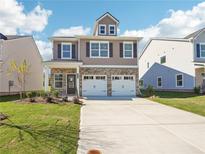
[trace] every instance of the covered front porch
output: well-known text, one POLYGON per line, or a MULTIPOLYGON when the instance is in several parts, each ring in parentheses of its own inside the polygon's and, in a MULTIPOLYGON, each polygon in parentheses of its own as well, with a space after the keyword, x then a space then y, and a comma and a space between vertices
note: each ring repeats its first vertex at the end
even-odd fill
POLYGON ((194 64, 195 68, 195 73, 196 79, 194 80, 196 80, 195 84, 196 82, 196 87, 199 87, 200 86, 202 94, 203 93, 205 93, 205 61, 204 63, 200 62, 199 64, 199 62, 195 62, 194 64))
POLYGON ((80 62, 72 62, 64 61, 66 62, 58 61, 47 61, 49 62, 44 62, 45 70, 45 90, 48 91, 49 89, 48 87, 50 86, 56 90, 58 90, 61 96, 68 96, 75 95, 79 96, 79 68, 82 63, 80 62))

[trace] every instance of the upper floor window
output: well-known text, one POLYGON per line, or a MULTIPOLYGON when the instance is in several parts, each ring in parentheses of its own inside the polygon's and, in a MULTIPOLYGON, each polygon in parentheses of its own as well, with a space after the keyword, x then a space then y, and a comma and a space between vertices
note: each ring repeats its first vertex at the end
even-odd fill
POLYGON ((109 35, 115 35, 116 34, 115 29, 115 25, 109 25, 109 35))
POLYGON ((183 75, 181 74, 177 74, 176 77, 176 87, 183 87, 183 75))
POLYGON ((205 44, 200 44, 200 57, 205 58, 205 44))
POLYGON ((147 62, 147 70, 150 66, 149 65, 149 62, 147 62))
POLYGON ((106 33, 106 25, 102 24, 100 24, 99 27, 99 34, 101 35, 105 35, 106 33))
POLYGON ((61 54, 62 59, 71 59, 72 55, 71 56, 72 52, 72 44, 70 43, 62 43, 61 49, 61 53, 62 55, 61 54))
POLYGON ((123 57, 126 58, 133 58, 133 42, 124 42, 123 45, 123 57))
POLYGON ((166 56, 162 56, 164 57, 160 57, 160 62, 161 64, 166 63, 166 56))
POLYGON ((108 58, 109 56, 109 42, 91 42, 90 45, 90 52, 91 58, 108 58))

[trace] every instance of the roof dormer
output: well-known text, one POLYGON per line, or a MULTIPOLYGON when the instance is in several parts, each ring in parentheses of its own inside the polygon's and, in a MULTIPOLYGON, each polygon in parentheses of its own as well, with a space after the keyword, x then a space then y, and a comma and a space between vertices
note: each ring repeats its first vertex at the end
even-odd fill
POLYGON ((116 36, 117 34, 117 29, 119 24, 119 20, 117 19, 108 12, 104 14, 96 20, 94 28, 93 35, 102 36, 116 36))

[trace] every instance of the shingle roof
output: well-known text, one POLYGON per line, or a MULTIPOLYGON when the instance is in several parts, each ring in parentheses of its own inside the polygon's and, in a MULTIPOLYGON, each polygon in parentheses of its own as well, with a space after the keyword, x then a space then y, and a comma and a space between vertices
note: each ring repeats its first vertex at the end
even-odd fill
POLYGON ((200 33, 205 30, 205 28, 203 28, 201 29, 196 31, 190 34, 183 38, 187 39, 194 38, 200 33))

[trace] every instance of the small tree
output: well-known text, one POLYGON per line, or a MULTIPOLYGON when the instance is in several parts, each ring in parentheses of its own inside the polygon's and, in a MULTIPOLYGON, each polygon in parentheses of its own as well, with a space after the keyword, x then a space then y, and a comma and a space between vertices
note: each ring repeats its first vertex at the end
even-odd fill
POLYGON ((13 74, 14 76, 16 75, 17 77, 18 85, 17 85, 20 89, 20 97, 22 100, 23 94, 24 91, 25 93, 26 78, 28 74, 29 76, 30 65, 27 65, 29 64, 25 61, 27 60, 23 60, 23 62, 18 65, 16 62, 17 61, 11 61, 9 65, 8 72, 9 75, 13 74))

